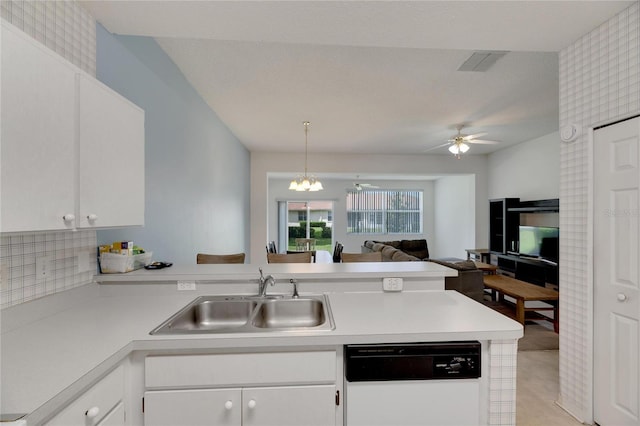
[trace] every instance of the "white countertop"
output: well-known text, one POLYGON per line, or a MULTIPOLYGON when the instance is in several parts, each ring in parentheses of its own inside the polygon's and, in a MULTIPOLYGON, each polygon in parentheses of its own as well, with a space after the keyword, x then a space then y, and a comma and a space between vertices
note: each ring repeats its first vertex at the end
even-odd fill
POLYGON ((50 410, 52 406, 100 375, 135 350, 242 348, 267 348, 295 346, 341 345, 351 343, 389 343, 407 341, 486 340, 519 338, 524 334, 520 324, 454 291, 430 291, 387 293, 380 292, 330 293, 328 297, 336 328, 332 331, 318 332, 310 331, 188 335, 184 336, 149 335, 149 332, 196 297, 194 293, 175 292, 171 294, 155 295, 149 285, 149 291, 134 292, 92 284, 56 295, 50 301, 39 299, 2 312, 3 328, 1 338, 2 413, 32 413, 37 410, 50 410), (41 407, 56 396, 52 402, 41 407))
POLYGON ((445 276, 457 276, 457 271, 432 262, 364 262, 357 263, 263 264, 231 264, 215 265, 209 264, 193 265, 174 265, 165 269, 151 270, 142 269, 123 274, 103 274, 96 277, 96 282, 174 282, 179 280, 204 281, 245 281, 257 278, 259 267, 263 270, 265 274, 277 275, 283 278, 325 279, 329 273, 333 279, 341 278, 348 279, 399 277, 407 278, 414 277, 426 278, 430 277, 439 278, 445 276))

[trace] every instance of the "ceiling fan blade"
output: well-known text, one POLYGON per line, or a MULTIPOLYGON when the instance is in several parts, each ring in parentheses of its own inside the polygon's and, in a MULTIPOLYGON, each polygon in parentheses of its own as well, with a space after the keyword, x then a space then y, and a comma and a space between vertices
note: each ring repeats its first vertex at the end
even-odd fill
POLYGON ((450 145, 450 142, 446 142, 446 143, 441 144, 434 147, 429 148, 423 151, 424 152, 428 152, 434 150, 450 145))
POLYGON ((493 145, 501 143, 498 141, 487 140, 474 139, 472 140, 466 140, 465 143, 476 144, 480 144, 493 145))
POLYGON ((469 135, 461 135, 464 141, 468 141, 474 139, 487 135, 486 131, 482 133, 480 133, 469 135))

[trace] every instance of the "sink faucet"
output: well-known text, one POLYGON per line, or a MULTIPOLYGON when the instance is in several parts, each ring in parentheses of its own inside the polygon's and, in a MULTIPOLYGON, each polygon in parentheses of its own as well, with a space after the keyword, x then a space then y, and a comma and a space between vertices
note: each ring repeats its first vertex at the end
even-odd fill
POLYGON ((259 282, 259 288, 258 292, 260 297, 265 297, 268 284, 275 285, 275 280, 272 275, 263 276, 263 272, 261 268, 259 268, 260 275, 259 282))
POLYGON ((290 282, 293 286, 293 293, 292 298, 299 298, 297 283, 298 283, 296 279, 290 279, 290 282))

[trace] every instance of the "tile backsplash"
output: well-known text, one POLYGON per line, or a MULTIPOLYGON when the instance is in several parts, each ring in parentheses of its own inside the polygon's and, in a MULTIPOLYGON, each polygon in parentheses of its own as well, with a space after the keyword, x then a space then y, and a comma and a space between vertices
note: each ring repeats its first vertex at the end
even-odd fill
MULTIPOLYGON (((89 283, 96 271, 96 232, 92 230, 73 232, 69 231, 2 235, 0 249, 0 309, 2 309, 40 297, 89 283), (36 259, 48 255, 51 259, 51 274, 43 279, 36 278, 36 259), (78 254, 91 250, 89 257, 89 268, 92 272, 78 272, 78 254)), ((36 39, 91 75, 95 75, 96 65, 96 20, 75 1, 0 0, 0 17, 36 39)))
POLYGON ((9 22, 59 54, 72 63, 91 75, 96 76, 96 23, 94 18, 76 2, 72 1, 12 0, 0 0, 0 15, 4 20, 9 22))
POLYGON ((67 231, 40 233, 27 233, 11 235, 3 235, 0 239, 0 305, 1 309, 51 294, 90 283, 96 273, 97 263, 96 258, 97 244, 96 233, 93 229, 75 232, 67 231), (47 259, 50 270, 46 277, 42 277, 36 269, 36 263, 38 259, 47 259), (82 265, 83 257, 88 260, 88 265, 82 265))

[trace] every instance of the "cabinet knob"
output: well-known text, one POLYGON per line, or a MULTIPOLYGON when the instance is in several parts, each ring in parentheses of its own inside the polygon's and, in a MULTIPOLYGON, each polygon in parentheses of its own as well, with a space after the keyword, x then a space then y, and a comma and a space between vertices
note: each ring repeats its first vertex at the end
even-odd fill
POLYGON ((98 218, 99 217, 95 214, 91 214, 87 215, 87 217, 88 221, 93 222, 97 220, 98 218))
POLYGON ((618 293, 617 295, 617 299, 619 302, 623 302, 627 300, 627 296, 623 293, 618 293))
POLYGON ((95 406, 87 410, 85 414, 87 418, 92 419, 96 418, 100 412, 99 407, 95 406))
POLYGON ((231 400, 227 400, 224 405, 225 409, 227 410, 231 410, 233 407, 233 402, 231 400))
POLYGON ((75 215, 73 214, 65 214, 63 217, 64 222, 73 222, 75 219, 75 215))
POLYGON ((255 400, 253 399, 251 399, 248 403, 248 408, 252 409, 256 407, 257 404, 255 400))

